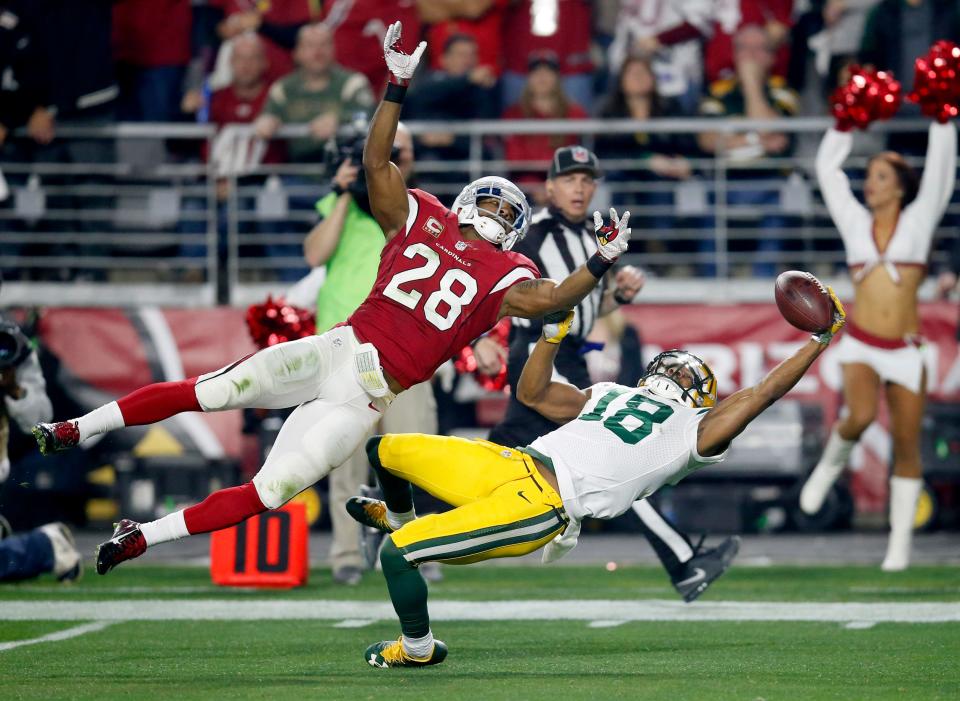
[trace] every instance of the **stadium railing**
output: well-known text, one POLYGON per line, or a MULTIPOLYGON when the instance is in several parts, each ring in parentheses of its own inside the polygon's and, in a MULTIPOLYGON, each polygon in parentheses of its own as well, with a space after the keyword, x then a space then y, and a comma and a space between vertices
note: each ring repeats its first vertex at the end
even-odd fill
MULTIPOLYGON (((307 271, 300 246, 316 216, 313 203, 328 191, 329 175, 320 164, 256 164, 260 153, 248 125, 232 125, 219 132, 209 125, 127 123, 100 127, 60 127, 56 145, 37 160, 17 155, 26 140, 20 135, 0 166, 10 193, 0 205, 0 266, 5 276, 3 304, 208 306, 219 302, 240 305, 262 300, 267 292, 281 293, 307 271)), ((512 162, 501 159, 501 139, 513 135, 569 135, 588 147, 607 134, 696 135, 710 130, 724 139, 739 133, 773 131, 790 134, 794 146, 789 155, 738 162, 728 156, 688 157, 692 177, 683 181, 656 177, 647 160, 626 153, 601 159, 606 174, 593 204, 603 212, 610 204, 631 211, 634 233, 628 262, 640 265, 661 279, 644 294, 657 301, 737 301, 769 298, 769 279, 779 270, 801 267, 835 283, 841 295, 850 288, 843 271, 843 248, 823 204, 812 169, 818 139, 832 122, 819 117, 771 121, 714 119, 445 122, 410 122, 413 135, 446 133, 467 139, 466 159, 432 160, 424 150, 416 163, 417 184, 449 203, 465 183, 484 174, 516 175, 526 173, 541 181, 548 162, 512 162)), ((928 121, 906 119, 877 125, 859 139, 846 168, 855 191, 859 193, 868 156, 884 148, 885 135, 925 133, 928 121)), ((951 203, 941 225, 931 260, 941 268, 957 240, 958 203, 951 203)), ((283 126, 280 139, 307 138, 307 127, 283 126)), ((920 296, 931 296, 933 284, 928 281, 920 296)), ((907 159, 922 168, 923 155, 907 159)))

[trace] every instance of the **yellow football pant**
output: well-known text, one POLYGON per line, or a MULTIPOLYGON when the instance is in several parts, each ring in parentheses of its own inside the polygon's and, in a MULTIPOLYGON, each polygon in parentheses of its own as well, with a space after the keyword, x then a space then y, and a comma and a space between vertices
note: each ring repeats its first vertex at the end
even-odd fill
POLYGON ((493 558, 522 556, 542 547, 565 528, 567 521, 560 496, 538 473, 531 457, 519 451, 485 441, 418 434, 394 434, 384 436, 379 445, 378 455, 383 468, 400 478, 408 481, 456 508, 444 513, 427 515, 406 524, 390 536, 409 564, 431 561, 465 564, 493 558))

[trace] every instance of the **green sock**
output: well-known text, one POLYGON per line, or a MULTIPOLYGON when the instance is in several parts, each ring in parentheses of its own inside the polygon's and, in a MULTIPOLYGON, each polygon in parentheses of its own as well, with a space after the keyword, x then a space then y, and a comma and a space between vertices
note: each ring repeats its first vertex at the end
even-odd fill
POLYGON ((427 606, 428 588, 418 569, 404 559, 403 555, 393 542, 392 538, 388 536, 381 551, 380 560, 392 602, 400 621, 402 633, 409 638, 422 638, 430 632, 429 616, 427 606))

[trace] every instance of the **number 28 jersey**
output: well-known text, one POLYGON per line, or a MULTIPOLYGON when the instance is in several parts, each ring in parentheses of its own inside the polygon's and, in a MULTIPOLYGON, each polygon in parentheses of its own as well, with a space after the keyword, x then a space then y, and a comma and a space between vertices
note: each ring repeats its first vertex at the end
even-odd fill
POLYGON ((599 383, 591 387, 591 397, 578 417, 533 442, 528 449, 530 453, 547 457, 552 461, 566 512, 577 522, 586 517, 609 519, 626 512, 635 501, 649 496, 666 483, 674 484, 701 467, 724 460, 726 453, 705 458, 697 452, 697 435, 700 422, 708 410, 692 408, 651 394, 646 389, 609 383, 599 383))
POLYGON ((429 379, 440 365, 497 323, 504 295, 511 286, 523 280, 540 277, 535 263, 520 254, 501 251, 485 240, 464 240, 460 235, 457 217, 431 194, 416 189, 408 191, 409 213, 405 227, 387 243, 383 250, 375 284, 370 294, 347 321, 360 341, 371 343, 377 348, 383 368, 405 388, 429 379))

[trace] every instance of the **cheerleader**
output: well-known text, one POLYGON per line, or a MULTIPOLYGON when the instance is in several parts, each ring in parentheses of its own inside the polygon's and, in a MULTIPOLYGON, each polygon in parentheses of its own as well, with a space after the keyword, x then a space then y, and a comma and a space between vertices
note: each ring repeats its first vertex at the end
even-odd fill
POLYGON ((842 367, 845 414, 834 426, 822 457, 802 489, 799 505, 808 515, 819 511, 828 492, 844 467, 856 442, 875 418, 882 389, 889 407, 893 448, 893 474, 890 480, 890 535, 882 571, 905 570, 909 561, 915 508, 923 482, 919 443, 926 379, 919 325, 917 291, 924 279, 933 236, 953 192, 956 163, 956 129, 953 123, 933 123, 929 126, 928 144, 922 178, 895 152, 881 152, 869 160, 864 188, 865 207, 855 197, 842 167, 854 141, 850 131, 828 130, 817 152, 816 171, 823 198, 844 243, 847 263, 853 278, 856 300, 835 353, 842 367))

